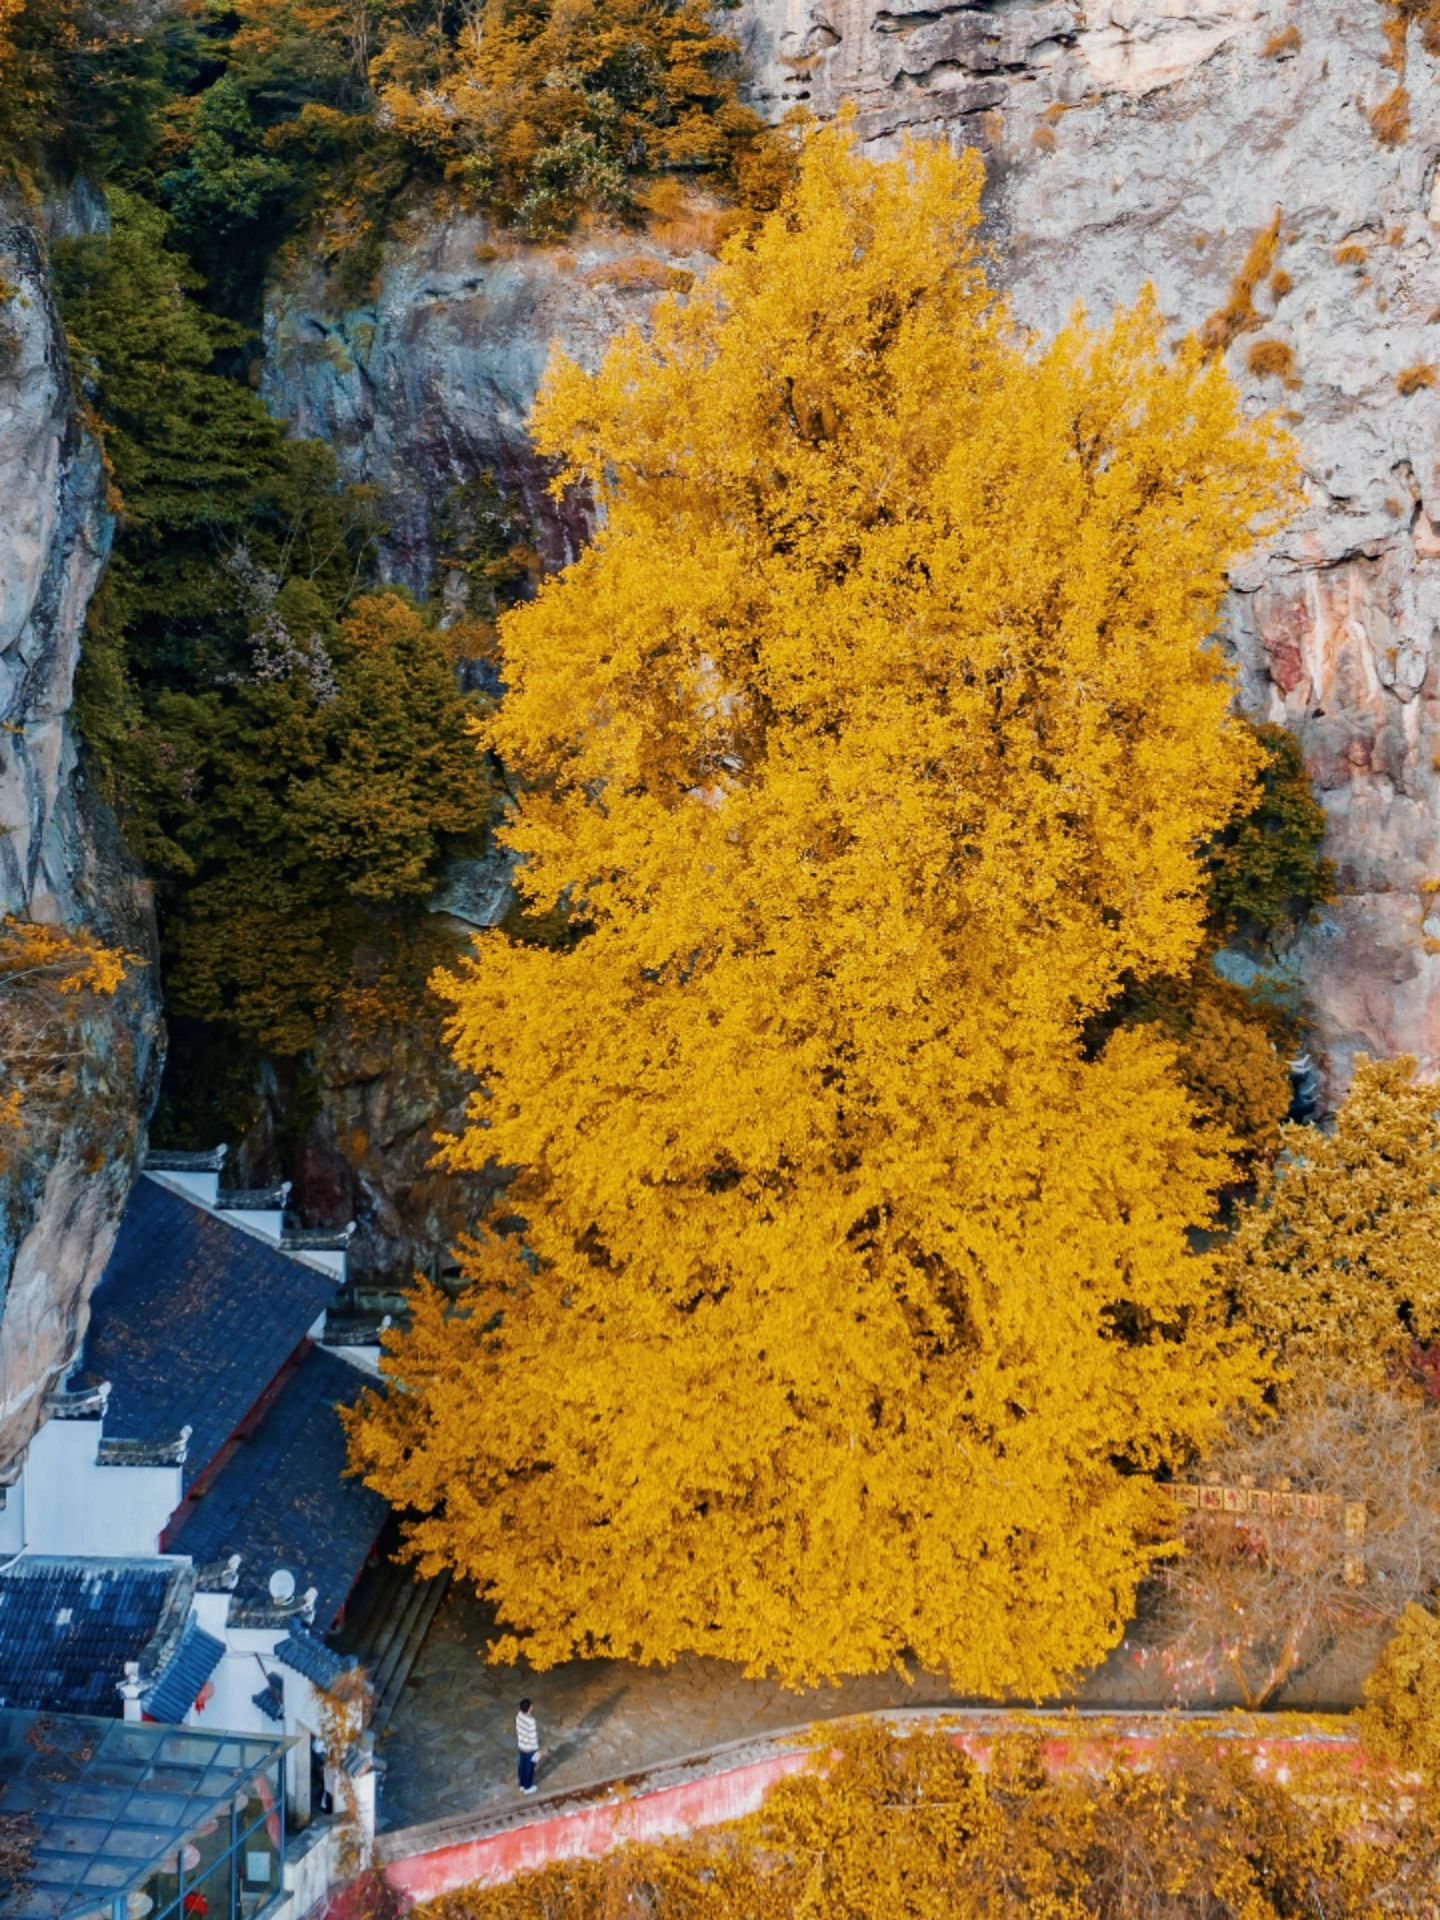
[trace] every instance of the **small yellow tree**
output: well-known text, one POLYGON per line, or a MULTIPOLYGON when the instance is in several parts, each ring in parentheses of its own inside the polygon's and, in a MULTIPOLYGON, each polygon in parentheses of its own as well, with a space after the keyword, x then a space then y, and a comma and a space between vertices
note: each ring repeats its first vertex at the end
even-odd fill
POLYGON ((1225 1255, 1230 1280, 1248 1322, 1280 1353, 1360 1366, 1378 1381, 1394 1370, 1399 1356, 1413 1341, 1430 1342, 1440 1335, 1440 1103, 1437 1087, 1416 1082, 1414 1059, 1404 1057, 1383 1063, 1361 1060, 1332 1132, 1293 1125, 1282 1130, 1286 1152, 1262 1178, 1253 1204, 1246 1209, 1225 1255))
POLYGON ((70 1084, 69 1038, 74 1010, 86 995, 112 996, 136 957, 102 945, 86 932, 7 916, 0 920, 0 1168, 6 1164, 35 1114, 56 1112, 70 1084))
POLYGON ((1185 969, 1202 935, 1201 846, 1253 792, 1256 758, 1208 639, 1231 556, 1278 503, 1287 465, 1267 423, 1246 423, 1225 374, 1191 347, 1167 355, 1149 297, 1097 335, 1078 319, 1044 350, 1020 336, 981 271, 978 160, 926 145, 873 164, 838 129, 814 137, 788 200, 690 299, 661 303, 652 338, 622 337, 594 376, 557 364, 533 431, 605 507, 594 546, 501 626, 509 693, 488 739, 526 783, 511 837, 531 910, 569 909, 575 939, 546 947, 498 935, 443 980, 457 1059, 484 1081, 451 1165, 509 1164, 527 1248, 478 1237, 459 1314, 425 1291, 386 1365, 398 1389, 352 1422, 355 1464, 399 1506, 417 1511, 413 1549, 478 1581, 541 1665, 581 1651, 663 1660, 699 1648, 801 1680, 920 1659, 967 1688, 1043 1690, 1112 1642, 1167 1520, 1147 1470, 1185 1454, 1256 1381, 1256 1356, 1220 1323, 1213 1265, 1186 1248, 1229 1164, 1177 1081, 1173 1048, 1152 1032, 1123 1031, 1091 1059, 1081 1032, 1126 974, 1185 969))
POLYGON ((1440 1784, 1440 1621, 1425 1605, 1410 1604, 1365 1684, 1365 1705, 1360 1716, 1361 1737, 1368 1753, 1403 1770, 1417 1772, 1432 1794, 1440 1784))

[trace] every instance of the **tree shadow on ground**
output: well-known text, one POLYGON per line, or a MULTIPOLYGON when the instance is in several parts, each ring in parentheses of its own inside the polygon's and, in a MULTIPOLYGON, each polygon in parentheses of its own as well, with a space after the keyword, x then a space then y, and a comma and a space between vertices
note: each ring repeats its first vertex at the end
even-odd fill
POLYGON ((581 1753, 590 1741, 607 1723, 630 1693, 629 1685, 620 1687, 590 1708, 583 1717, 566 1730, 562 1738, 551 1746, 542 1742, 542 1759, 539 1778, 550 1775, 558 1768, 581 1753))

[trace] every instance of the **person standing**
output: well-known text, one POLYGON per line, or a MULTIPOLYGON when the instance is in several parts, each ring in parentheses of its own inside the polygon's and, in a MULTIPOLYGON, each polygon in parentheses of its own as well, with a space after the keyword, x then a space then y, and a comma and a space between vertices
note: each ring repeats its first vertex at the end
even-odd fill
POLYGON ((520 1701, 515 1723, 518 1754, 518 1775, 520 1790, 527 1794, 535 1793, 535 1773, 539 1755, 539 1743, 537 1723, 532 1711, 532 1702, 528 1697, 520 1701))

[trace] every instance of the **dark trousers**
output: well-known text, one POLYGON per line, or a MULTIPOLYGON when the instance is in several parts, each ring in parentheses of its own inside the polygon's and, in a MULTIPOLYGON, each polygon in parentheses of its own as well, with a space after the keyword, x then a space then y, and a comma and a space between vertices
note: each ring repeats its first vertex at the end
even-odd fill
POLYGON ((533 1752, 519 1751, 518 1756, 518 1776, 519 1786, 523 1789, 527 1789, 534 1785, 535 1778, 536 1756, 533 1752))

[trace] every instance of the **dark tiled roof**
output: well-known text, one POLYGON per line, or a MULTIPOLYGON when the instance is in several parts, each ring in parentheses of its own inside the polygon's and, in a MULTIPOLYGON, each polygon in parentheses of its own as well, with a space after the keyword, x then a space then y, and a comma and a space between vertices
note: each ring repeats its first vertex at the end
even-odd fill
POLYGON ((283 1676, 272 1675, 267 1677, 267 1684, 252 1696, 251 1703, 258 1708, 267 1719, 278 1724, 283 1723, 285 1716, 283 1682, 283 1676))
POLYGON ((340 1675, 353 1669, 358 1663, 356 1656, 339 1654, 297 1621, 286 1638, 278 1643, 274 1650, 275 1657, 320 1688, 329 1688, 340 1675))
POLYGON ((106 1419, 106 1439, 164 1443, 187 1424, 193 1430, 183 1474, 187 1487, 198 1477, 260 1397, 334 1295, 335 1280, 145 1177, 130 1194, 113 1253, 94 1295, 83 1363, 85 1378, 113 1383, 106 1419))
POLYGON ((0 1706, 119 1716, 123 1706, 118 1689, 127 1661, 141 1662, 161 1627, 175 1587, 187 1572, 165 1562, 26 1557, 0 1576, 0 1706))
POLYGON ((182 1721, 224 1656, 225 1646, 192 1621, 187 1627, 175 1652, 154 1683, 141 1697, 142 1709, 151 1720, 177 1724, 182 1721))
POLYGON ((335 1406, 352 1404, 371 1382, 346 1362, 316 1347, 297 1366, 251 1437, 238 1446, 171 1538, 170 1551, 191 1555, 197 1564, 242 1554, 236 1597, 238 1607, 268 1605, 268 1581, 279 1566, 293 1572, 298 1592, 318 1588, 315 1622, 323 1630, 334 1621, 389 1511, 382 1497, 345 1475, 346 1443, 335 1406))

